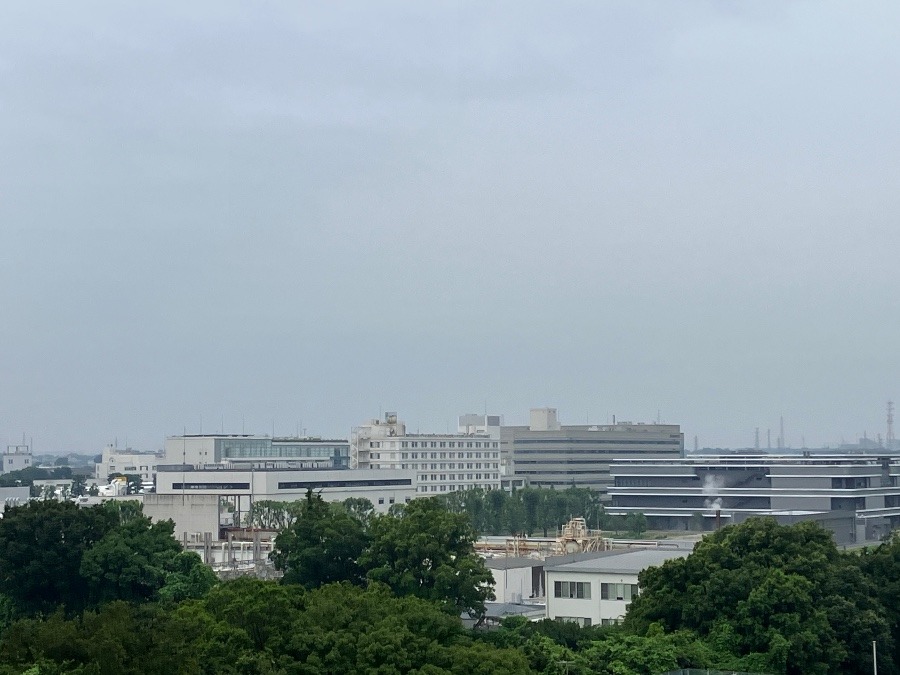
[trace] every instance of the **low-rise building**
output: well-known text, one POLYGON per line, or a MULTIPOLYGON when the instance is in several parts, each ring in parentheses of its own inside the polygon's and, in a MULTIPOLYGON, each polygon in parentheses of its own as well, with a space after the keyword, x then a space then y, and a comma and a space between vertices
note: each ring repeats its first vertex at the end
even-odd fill
POLYGON ((658 549, 614 550, 596 554, 587 559, 561 564, 553 564, 548 559, 546 569, 547 596, 546 600, 547 618, 575 622, 583 626, 616 624, 622 621, 631 602, 639 593, 638 574, 646 568, 661 565, 668 560, 686 557, 690 554, 690 549, 658 549))
POLYGON ((255 501, 293 501, 305 498, 309 489, 327 501, 341 501, 352 497, 369 499, 378 512, 385 512, 394 504, 406 503, 416 496, 414 472, 409 470, 385 470, 377 473, 345 469, 340 470, 301 469, 264 463, 259 465, 248 464, 166 465, 158 465, 156 491, 157 495, 198 495, 217 496, 230 510, 233 524, 241 524, 255 501))
POLYGON ((6 508, 16 506, 23 505, 29 501, 30 495, 30 490, 28 486, 22 486, 18 487, 0 487, 0 518, 6 508))
POLYGON ((163 463, 162 457, 155 453, 136 452, 129 448, 119 448, 113 445, 106 445, 101 454, 101 461, 95 464, 95 473, 94 477, 97 483, 102 485, 107 483, 110 476, 118 474, 123 475, 135 475, 140 476, 142 483, 148 486, 155 484, 157 464, 163 463))
MULTIPOLYGON (((466 426, 477 430, 470 433, 442 434, 408 434, 405 423, 399 421, 396 413, 386 413, 384 421, 374 419, 353 429, 350 442, 351 466, 362 470, 395 470, 412 471, 416 477, 417 490, 420 496, 433 496, 461 490, 479 488, 487 490, 500 489, 501 480, 499 427, 484 427, 487 433, 480 433, 477 421, 466 419, 466 426)), ((498 416, 485 416, 487 422, 500 421, 498 416)))

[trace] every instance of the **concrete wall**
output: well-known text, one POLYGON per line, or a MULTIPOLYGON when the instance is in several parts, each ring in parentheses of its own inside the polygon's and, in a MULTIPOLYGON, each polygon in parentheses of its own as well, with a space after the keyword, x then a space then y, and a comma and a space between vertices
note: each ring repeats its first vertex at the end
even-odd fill
POLYGON ((194 535, 201 535, 207 532, 211 533, 213 541, 219 538, 219 497, 212 495, 199 495, 189 494, 184 496, 178 495, 145 494, 143 498, 143 510, 145 515, 152 518, 154 522, 170 519, 175 522, 175 539, 183 540, 186 533, 189 539, 194 535))

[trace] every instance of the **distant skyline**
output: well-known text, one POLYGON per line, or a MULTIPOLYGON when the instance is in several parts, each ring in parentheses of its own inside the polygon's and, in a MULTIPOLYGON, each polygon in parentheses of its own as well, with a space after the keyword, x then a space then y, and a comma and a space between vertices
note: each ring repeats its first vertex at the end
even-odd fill
POLYGON ((564 423, 661 419, 682 425, 687 446, 752 447, 754 427, 776 429, 783 414, 787 444, 815 446, 884 433, 885 401, 900 397, 900 225, 900 101, 897 3, 778 2, 482 3, 158 3, 142 6, 96 1, 48 6, 14 0, 0 10, 0 443, 33 436, 36 452, 96 452, 117 437, 142 450, 161 448, 164 436, 205 427, 270 433, 306 427, 310 433, 341 436, 382 409, 397 410, 412 429, 443 431, 461 413, 485 410, 522 424, 530 407, 556 406, 564 423))

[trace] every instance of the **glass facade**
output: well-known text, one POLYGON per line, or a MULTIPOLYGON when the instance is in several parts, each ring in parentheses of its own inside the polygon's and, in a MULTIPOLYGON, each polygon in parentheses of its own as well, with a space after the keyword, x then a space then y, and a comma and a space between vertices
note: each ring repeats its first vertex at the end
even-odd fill
POLYGON ((340 469, 349 467, 349 443, 340 441, 286 440, 275 440, 268 438, 216 438, 215 461, 268 459, 301 460, 322 460, 332 468, 340 469))

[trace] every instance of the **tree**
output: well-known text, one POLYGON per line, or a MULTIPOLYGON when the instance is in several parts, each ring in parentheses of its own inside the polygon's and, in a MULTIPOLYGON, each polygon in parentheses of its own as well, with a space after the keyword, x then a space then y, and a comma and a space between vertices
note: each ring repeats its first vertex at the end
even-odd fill
MULTIPOLYGON (((728 526, 704 538, 687 558, 671 560, 660 567, 646 569, 640 576, 641 594, 631 605, 625 624, 640 634, 654 621, 670 630, 685 629, 695 631, 702 637, 727 646, 734 658, 743 661, 742 670, 752 663, 754 669, 793 675, 825 673, 866 673, 871 671, 871 642, 876 639, 889 653, 893 646, 884 610, 877 601, 875 588, 837 551, 830 534, 811 521, 787 527, 779 526, 773 519, 753 518, 738 526, 728 526)), ((884 672, 895 672, 893 663, 879 663, 884 672)))
MULTIPOLYGON (((177 571, 176 559, 182 547, 173 537, 174 523, 170 520, 154 523, 147 517, 140 516, 131 518, 109 532, 85 552, 80 567, 80 573, 88 582, 92 604, 101 604, 114 600, 140 602, 156 598, 159 591, 166 583, 169 574, 177 571)), ((197 564, 201 564, 199 557, 194 555, 197 564)))
POLYGON ((494 597, 492 588, 493 578, 483 561, 474 551, 475 532, 465 515, 452 513, 446 510, 436 498, 412 500, 399 517, 376 516, 370 525, 371 545, 360 558, 360 563, 367 572, 368 580, 387 584, 397 595, 410 595, 434 601, 456 616, 465 611, 473 616, 484 616, 485 601, 494 597))
POLYGON ((637 512, 630 512, 625 518, 625 524, 631 534, 636 537, 640 537, 647 529, 647 518, 643 513, 637 512))
POLYGON ((333 509, 318 495, 309 490, 304 501, 300 502, 296 520, 276 537, 272 559, 277 569, 284 571, 283 583, 299 584, 309 589, 325 584, 340 581, 362 584, 365 576, 358 561, 368 542, 368 538, 361 522, 344 510, 333 509))
POLYGON ((368 498, 353 497, 345 499, 341 503, 342 507, 355 518, 357 518, 365 527, 375 513, 373 504, 368 498))
POLYGON ((33 501, 25 505, 7 508, 0 522, 0 593, 11 599, 19 612, 26 614, 54 611, 62 605, 69 611, 79 611, 86 606, 89 594, 88 582, 79 574, 82 558, 86 551, 102 539, 117 524, 111 511, 99 508, 81 508, 71 502, 33 501))

